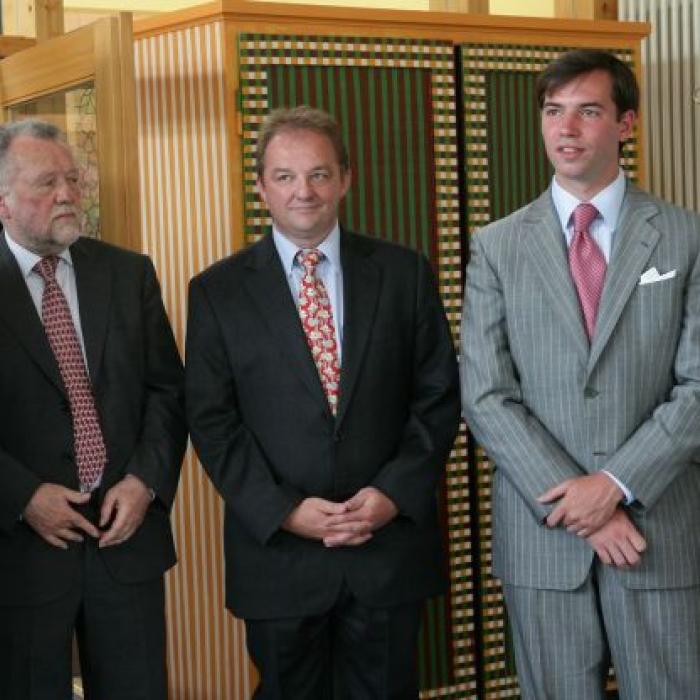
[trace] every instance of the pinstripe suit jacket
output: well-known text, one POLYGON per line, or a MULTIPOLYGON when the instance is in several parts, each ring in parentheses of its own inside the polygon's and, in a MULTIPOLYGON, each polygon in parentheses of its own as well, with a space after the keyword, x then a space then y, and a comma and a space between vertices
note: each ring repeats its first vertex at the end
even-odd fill
POLYGON ((462 386, 465 415, 472 431, 496 464, 493 481, 493 571, 506 583, 537 588, 574 589, 586 578, 594 556, 589 543, 561 529, 550 530, 540 524, 550 508, 537 503, 537 496, 564 479, 606 469, 630 487, 638 500, 628 511, 649 544, 639 567, 618 573, 625 586, 636 588, 672 588, 700 584, 700 465, 695 463, 700 447, 700 216, 662 202, 628 183, 600 305, 595 336, 589 345, 568 267, 565 240, 548 191, 527 206, 474 235, 467 275, 462 340, 462 386), (675 270, 674 278, 640 286, 640 275, 653 266, 662 274, 675 270))

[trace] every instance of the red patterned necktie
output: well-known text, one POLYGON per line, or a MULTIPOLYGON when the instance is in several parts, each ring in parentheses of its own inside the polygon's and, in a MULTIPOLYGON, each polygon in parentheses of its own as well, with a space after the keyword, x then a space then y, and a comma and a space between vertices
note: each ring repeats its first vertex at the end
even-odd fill
POLYGON ((316 269, 323 256, 320 251, 314 249, 306 251, 298 251, 297 260, 304 270, 299 293, 299 311, 306 338, 319 374, 320 379, 332 413, 336 413, 339 394, 340 364, 332 309, 324 284, 316 275, 316 269))
POLYGON ((72 418, 75 450, 79 480, 86 490, 93 488, 103 472, 106 461, 106 450, 92 391, 79 341, 67 301, 55 277, 56 269, 59 261, 56 256, 48 256, 41 259, 33 268, 44 280, 44 289, 42 299, 42 319, 46 334, 55 357, 66 389, 72 418))
POLYGON ((595 206, 589 203, 580 203, 573 212, 574 226, 574 235, 569 250, 569 264, 571 273, 577 292, 583 314, 584 322, 589 341, 593 338, 596 322, 597 314, 605 277, 607 265, 602 252, 590 233, 589 228, 594 219, 598 216, 598 211, 595 206))

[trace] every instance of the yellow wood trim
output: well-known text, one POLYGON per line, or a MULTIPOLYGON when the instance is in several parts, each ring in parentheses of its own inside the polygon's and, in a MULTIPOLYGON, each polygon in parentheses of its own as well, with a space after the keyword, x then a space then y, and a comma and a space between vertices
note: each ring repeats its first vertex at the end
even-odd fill
POLYGON ((98 153, 100 190, 100 211, 102 238, 121 246, 140 249, 140 241, 138 217, 138 157, 136 141, 135 90, 133 58, 133 39, 131 31, 131 15, 122 12, 117 18, 105 18, 94 23, 95 39, 95 73, 98 153))
POLYGON ((0 37, 0 59, 5 58, 19 51, 34 47, 36 44, 36 39, 30 37, 16 36, 10 36, 4 35, 0 37))
POLYGON ((34 0, 34 4, 35 14, 34 18, 35 26, 35 35, 38 41, 43 41, 55 36, 59 36, 64 33, 64 23, 63 0, 34 0))
POLYGON ((555 17, 562 18, 581 19, 604 20, 616 20, 618 16, 618 7, 617 0, 555 0, 554 5, 554 9, 555 17))
POLYGON ((440 11, 470 13, 489 14, 489 0, 429 0, 429 11, 440 11))
POLYGON ((456 12, 433 12, 298 5, 240 0, 220 0, 220 1, 136 21, 134 25, 135 37, 139 38, 224 19, 235 24, 239 31, 263 31, 267 33, 323 33, 337 35, 403 36, 461 41, 512 41, 514 32, 518 34, 518 43, 527 43, 553 45, 562 41, 574 45, 597 41, 599 46, 621 41, 634 42, 646 37, 650 31, 650 24, 643 22, 622 22, 607 20, 577 20, 468 14, 456 12), (585 37, 576 37, 585 32, 585 37))
POLYGON ((39 43, 29 50, 16 53, 0 61, 0 81, 4 107, 69 88, 91 80, 94 75, 94 32, 91 25, 62 36, 39 43))
POLYGON ((35 26, 33 7, 32 3, 25 0, 2 0, 1 4, 2 8, 3 31, 9 34, 30 37, 34 37, 36 27, 35 26))
MULTIPOLYGON (((237 29, 230 23, 224 23, 223 27, 224 35, 224 77, 226 94, 230 98, 225 100, 225 111, 226 127, 228 138, 228 163, 230 170, 230 183, 228 195, 232 222, 244 222, 244 201, 241 195, 244 191, 244 182, 242 140, 242 115, 239 109, 239 73, 237 42, 237 29)), ((237 251, 245 247, 245 235, 242 225, 234 225, 231 233, 232 251, 237 251)))

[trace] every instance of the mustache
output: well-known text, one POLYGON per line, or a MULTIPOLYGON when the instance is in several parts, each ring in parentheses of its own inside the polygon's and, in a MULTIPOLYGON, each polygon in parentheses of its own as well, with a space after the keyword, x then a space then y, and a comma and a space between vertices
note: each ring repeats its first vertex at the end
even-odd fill
POLYGON ((54 217, 58 217, 68 215, 78 217, 80 213, 80 208, 76 206, 62 205, 58 207, 55 207, 52 213, 54 217))

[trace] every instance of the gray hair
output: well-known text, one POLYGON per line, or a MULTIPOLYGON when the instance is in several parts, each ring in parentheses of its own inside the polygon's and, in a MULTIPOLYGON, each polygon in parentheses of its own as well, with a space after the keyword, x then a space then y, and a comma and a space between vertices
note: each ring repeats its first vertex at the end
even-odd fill
POLYGON ((39 139, 56 142, 68 147, 65 135, 60 129, 51 123, 35 119, 28 119, 20 121, 7 123, 0 125, 0 188, 8 185, 11 161, 8 157, 9 149, 16 138, 24 136, 39 139))

